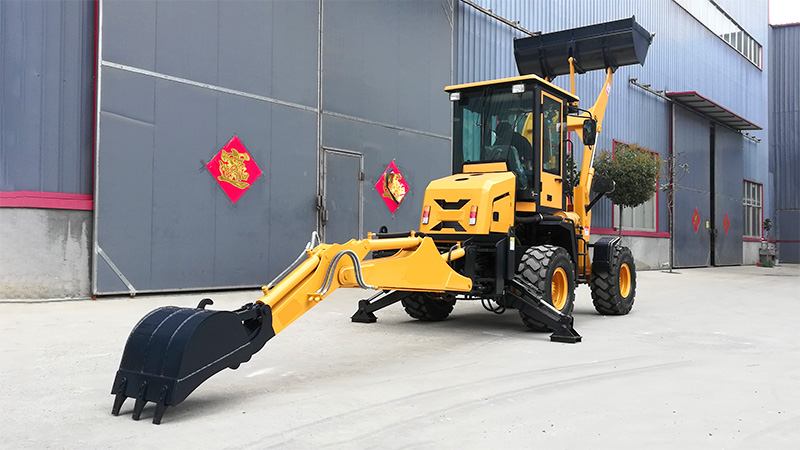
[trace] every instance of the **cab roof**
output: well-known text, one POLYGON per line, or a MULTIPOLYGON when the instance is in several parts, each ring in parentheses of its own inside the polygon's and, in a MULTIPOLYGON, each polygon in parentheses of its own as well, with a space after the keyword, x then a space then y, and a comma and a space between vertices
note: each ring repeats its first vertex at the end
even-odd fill
POLYGON ((563 89, 534 74, 477 82, 448 86, 444 89, 447 92, 451 92, 489 86, 498 86, 515 84, 521 82, 527 84, 532 83, 537 84, 550 90, 556 91, 563 95, 569 102, 575 102, 580 101, 578 97, 563 89))

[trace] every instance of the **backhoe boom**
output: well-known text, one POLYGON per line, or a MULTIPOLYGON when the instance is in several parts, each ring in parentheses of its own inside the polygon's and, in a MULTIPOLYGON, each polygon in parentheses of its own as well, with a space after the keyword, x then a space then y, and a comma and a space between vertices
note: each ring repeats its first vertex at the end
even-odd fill
POLYGON ((341 286, 391 290, 437 292, 469 292, 472 288, 472 281, 454 271, 448 263, 464 256, 464 250, 460 248, 440 255, 431 237, 417 236, 412 232, 408 237, 398 238, 352 240, 343 244, 320 244, 305 251, 306 258, 272 287, 262 287, 264 295, 254 303, 250 303, 235 311, 211 311, 204 308, 213 302, 204 298, 196 308, 162 307, 151 312, 138 323, 129 336, 112 389, 116 397, 111 413, 118 415, 127 397, 136 398, 132 418, 138 420, 147 402, 157 403, 153 423, 159 424, 167 407, 180 403, 205 380, 227 367, 235 369, 263 347, 265 343, 341 286), (397 250, 393 256, 363 261, 371 251, 397 250))
POLYGON ((263 287, 264 295, 256 302, 268 305, 272 309, 273 329, 277 334, 332 292, 341 287, 387 290, 438 292, 469 292, 472 287, 472 281, 452 270, 445 259, 455 260, 464 255, 463 250, 440 255, 431 237, 412 236, 403 238, 352 240, 343 244, 321 244, 308 252, 308 259, 273 288, 263 287), (398 250, 394 256, 362 261, 371 251, 398 250))

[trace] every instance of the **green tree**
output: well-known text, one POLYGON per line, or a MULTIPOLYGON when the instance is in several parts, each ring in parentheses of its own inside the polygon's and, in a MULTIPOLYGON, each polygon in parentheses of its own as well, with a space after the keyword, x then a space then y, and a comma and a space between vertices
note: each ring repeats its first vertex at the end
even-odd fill
POLYGON ((622 216, 624 207, 635 207, 645 202, 655 194, 658 188, 658 181, 661 164, 658 154, 653 153, 634 144, 630 145, 615 142, 615 149, 613 153, 606 151, 601 152, 594 163, 596 177, 612 179, 616 185, 614 192, 606 194, 609 199, 619 207, 619 214, 620 220, 619 229, 620 237, 622 233, 622 216))

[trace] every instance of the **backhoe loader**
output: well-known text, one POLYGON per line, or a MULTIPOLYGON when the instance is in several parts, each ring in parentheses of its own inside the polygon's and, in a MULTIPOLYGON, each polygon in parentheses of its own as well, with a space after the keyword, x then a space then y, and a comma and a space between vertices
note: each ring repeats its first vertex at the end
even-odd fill
POLYGON ((595 310, 604 315, 625 315, 632 309, 636 288, 636 270, 631 252, 614 238, 603 238, 589 244, 592 205, 614 186, 612 180, 594 180, 592 165, 596 135, 600 132, 615 68, 631 64, 643 64, 652 36, 631 18, 515 40, 514 51, 521 76, 445 87, 453 106, 453 175, 430 182, 425 192, 418 232, 390 233, 385 227, 364 239, 338 244, 321 243, 316 233, 295 262, 263 289, 263 297, 232 312, 205 309, 214 302, 204 298, 196 308, 167 306, 151 311, 134 328, 129 337, 111 390, 116 396, 111 413, 118 415, 126 398, 134 398, 133 418, 138 420, 147 402, 156 403, 153 423, 159 424, 167 407, 179 404, 206 379, 226 368, 236 368, 261 349, 265 343, 337 289, 345 287, 377 290, 375 295, 359 302, 352 322, 376 322, 375 311, 400 301, 410 317, 429 322, 446 319, 457 301, 478 300, 493 313, 516 309, 527 328, 552 332, 550 340, 574 344, 582 339, 573 327, 572 313, 576 283, 589 283, 595 310), (592 108, 580 109, 575 90, 575 73, 604 69, 607 77, 592 108), (570 184, 568 170, 573 154, 570 133, 575 131, 584 144, 579 182, 570 184), (570 74, 571 91, 553 85, 554 76, 570 74))

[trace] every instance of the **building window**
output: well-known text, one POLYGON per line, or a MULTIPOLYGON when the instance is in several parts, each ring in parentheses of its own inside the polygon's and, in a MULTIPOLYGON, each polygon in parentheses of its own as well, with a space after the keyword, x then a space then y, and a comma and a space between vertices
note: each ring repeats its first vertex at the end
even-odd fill
MULTIPOLYGON (((623 230, 640 231, 657 231, 657 217, 656 213, 657 205, 657 196, 655 193, 648 201, 634 208, 624 208, 622 215, 622 226, 623 230)), ((619 208, 615 206, 613 210, 615 224, 619 224, 619 208)))
POLYGON ((673 0, 702 24, 759 68, 762 69, 762 46, 721 8, 714 0, 673 0))
POLYGON ((743 204, 744 206, 744 228, 743 233, 744 237, 755 238, 761 238, 762 234, 761 217, 762 219, 762 194, 763 188, 762 184, 746 180, 744 180, 743 204))
MULTIPOLYGON (((621 225, 623 230, 638 231, 648 231, 653 232, 657 231, 657 225, 658 190, 651 198, 642 204, 633 208, 623 208, 621 225)), ((620 223, 619 212, 619 207, 614 204, 613 211, 613 223, 618 227, 620 223)), ((615 140, 613 144, 614 152, 622 147, 629 146, 629 144, 615 140)), ((650 152, 655 156, 659 156, 657 152, 642 148, 650 152)))

